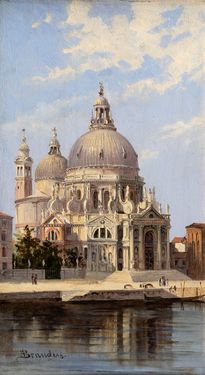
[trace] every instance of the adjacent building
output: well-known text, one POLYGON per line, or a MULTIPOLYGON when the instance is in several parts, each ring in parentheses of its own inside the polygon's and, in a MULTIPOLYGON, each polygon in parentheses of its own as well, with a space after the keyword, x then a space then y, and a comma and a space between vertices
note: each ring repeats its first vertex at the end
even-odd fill
POLYGON ((94 104, 92 117, 87 132, 77 139, 70 151, 68 160, 61 154, 60 145, 55 127, 52 132, 48 153, 40 162, 35 171, 35 181, 34 192, 32 188, 32 160, 29 154, 29 149, 24 132, 16 160, 16 229, 22 231, 26 224, 33 228, 36 235, 42 240, 46 239, 56 242, 62 250, 73 249, 78 255, 82 254, 87 261, 87 270, 92 271, 108 271, 129 269, 133 268, 137 270, 170 269, 170 259, 169 238, 170 222, 169 205, 164 213, 156 199, 155 188, 147 189, 143 178, 140 174, 138 156, 130 142, 118 132, 113 120, 109 103, 104 94, 104 86, 100 85, 99 94, 94 104))
POLYGON ((201 279, 205 278, 205 224, 203 223, 192 223, 191 225, 187 226, 186 227, 186 232, 187 244, 186 242, 187 250, 187 268, 188 266, 187 272, 189 277, 196 279, 201 279))
POLYGON ((0 272, 1 272, 12 269, 12 223, 13 217, 5 213, 0 211, 0 272))
POLYGON ((172 269, 176 269, 186 274, 187 274, 187 260, 186 241, 186 237, 174 237, 170 243, 170 249, 171 267, 172 269))

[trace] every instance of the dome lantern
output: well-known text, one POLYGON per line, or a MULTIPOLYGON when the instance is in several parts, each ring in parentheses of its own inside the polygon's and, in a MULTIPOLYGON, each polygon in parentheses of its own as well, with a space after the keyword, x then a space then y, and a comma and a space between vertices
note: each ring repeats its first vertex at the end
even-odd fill
POLYGON ((90 124, 90 130, 97 129, 107 128, 109 129, 116 130, 111 114, 110 106, 108 100, 105 98, 104 93, 104 88, 102 83, 100 82, 99 96, 97 98, 93 107, 93 112, 90 124))
POLYGON ((57 155, 61 155, 60 148, 60 144, 57 138, 57 132, 55 126, 52 130, 52 136, 49 146, 50 148, 48 154, 51 155, 55 154, 57 155))

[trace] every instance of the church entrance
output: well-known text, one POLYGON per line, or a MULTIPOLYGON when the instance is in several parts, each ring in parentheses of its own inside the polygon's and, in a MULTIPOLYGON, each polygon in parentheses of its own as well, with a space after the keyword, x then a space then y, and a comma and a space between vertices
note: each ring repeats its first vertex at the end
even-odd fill
POLYGON ((145 269, 148 270, 153 270, 154 268, 154 242, 153 233, 152 231, 148 231, 145 236, 145 269))
POLYGON ((118 251, 118 256, 117 263, 118 271, 122 271, 123 267, 123 252, 122 248, 119 248, 118 251))

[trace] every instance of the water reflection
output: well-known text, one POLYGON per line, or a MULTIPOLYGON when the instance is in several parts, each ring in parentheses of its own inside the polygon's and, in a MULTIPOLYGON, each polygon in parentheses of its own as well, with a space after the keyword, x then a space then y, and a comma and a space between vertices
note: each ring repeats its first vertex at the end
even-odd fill
MULTIPOLYGON (((39 364, 46 374, 56 373, 56 365, 61 371, 78 371, 92 373, 98 370, 108 372, 119 370, 127 374, 132 371, 142 373, 178 373, 176 368, 180 366, 180 373, 187 374, 187 368, 181 363, 177 345, 183 340, 183 334, 187 331, 186 321, 187 317, 191 320, 194 315, 198 317, 197 323, 198 331, 193 330, 191 341, 196 339, 202 343, 203 339, 200 327, 200 316, 204 316, 204 310, 199 308, 196 314, 196 307, 192 306, 183 310, 179 306, 171 307, 149 307, 110 305, 101 304, 91 305, 47 304, 17 304, 0 305, 0 361, 8 371, 8 360, 11 366, 11 371, 18 371, 23 374, 29 367, 31 374, 36 372, 39 364), (32 358, 20 358, 22 349, 28 353, 34 353, 32 358), (48 353, 50 350, 50 358, 39 358, 36 353, 48 353), (60 352, 64 357, 59 359, 60 352)), ((198 347, 197 356, 203 346, 198 347)), ((181 350, 183 356, 184 341, 181 350)), ((204 366, 203 359, 200 366, 204 366)))

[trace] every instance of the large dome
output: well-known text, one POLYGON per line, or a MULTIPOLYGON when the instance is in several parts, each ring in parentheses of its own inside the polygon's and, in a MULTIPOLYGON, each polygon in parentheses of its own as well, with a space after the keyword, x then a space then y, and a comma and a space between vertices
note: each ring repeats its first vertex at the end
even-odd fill
POLYGON ((47 155, 46 157, 41 160, 36 169, 35 174, 35 181, 39 180, 56 179, 64 179, 67 166, 67 161, 63 156, 59 155, 47 155))
POLYGON ((138 169, 138 158, 136 153, 134 149, 127 139, 120 134, 116 131, 110 128, 102 128, 104 129, 97 128, 90 131, 83 135, 76 141, 71 150, 69 155, 68 162, 68 168, 93 167, 101 167, 105 166, 114 167, 125 167, 129 168, 138 169))

